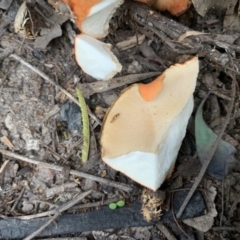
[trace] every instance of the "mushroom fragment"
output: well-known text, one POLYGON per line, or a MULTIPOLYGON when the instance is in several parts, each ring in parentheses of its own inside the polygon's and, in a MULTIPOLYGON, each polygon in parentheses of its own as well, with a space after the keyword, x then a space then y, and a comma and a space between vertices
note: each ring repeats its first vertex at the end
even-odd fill
POLYGON ((110 50, 109 44, 106 44, 93 38, 101 38, 105 37, 108 33, 109 26, 109 22, 117 8, 122 4, 124 0, 62 0, 70 6, 72 10, 76 17, 76 23, 82 33, 81 35, 77 35, 75 41, 75 51, 76 59, 79 65, 83 70, 85 72, 91 76, 99 80, 108 80, 112 78, 116 73, 120 72, 122 68, 116 57, 114 55, 110 50))
POLYGON ((108 33, 109 26, 109 22, 116 10, 125 0, 62 0, 70 6, 73 12, 76 17, 76 23, 81 32, 91 36, 95 38, 101 38, 105 37, 108 33))
POLYGON ((154 7, 156 9, 162 11, 168 11, 173 15, 177 16, 183 13, 190 7, 191 3, 191 1, 189 0, 133 0, 135 1, 142 2, 154 7))
POLYGON ((196 57, 183 64, 177 64, 169 68, 160 76, 152 82, 148 84, 135 84, 127 88, 112 105, 105 117, 100 140, 103 161, 114 169, 123 173, 138 183, 155 191, 159 188, 167 176, 171 175, 181 144, 186 132, 187 124, 193 109, 193 94, 196 84, 198 72, 198 59, 196 57))
POLYGON ((82 70, 87 73, 91 73, 90 75, 95 78, 99 80, 108 80, 112 78, 115 74, 121 71, 122 67, 118 61, 115 55, 110 51, 110 45, 104 43, 92 37, 85 34, 80 34, 75 37, 75 55, 77 63, 81 66, 82 70))

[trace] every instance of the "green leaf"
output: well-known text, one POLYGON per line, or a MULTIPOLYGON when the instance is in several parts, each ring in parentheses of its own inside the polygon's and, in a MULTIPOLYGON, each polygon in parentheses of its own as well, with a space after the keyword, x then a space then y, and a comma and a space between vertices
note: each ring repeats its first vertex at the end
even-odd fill
POLYGON ((115 203, 110 203, 109 206, 110 209, 113 210, 117 208, 117 204, 115 203))
MULTIPOLYGON (((196 113, 195 120, 195 130, 196 146, 199 159, 202 164, 207 157, 217 138, 217 136, 207 125, 204 121, 202 115, 202 109, 205 102, 209 94, 205 97, 201 103, 196 113)), ((208 167, 207 172, 213 177, 219 179, 223 179, 230 169, 228 168, 237 160, 234 158, 234 154, 236 151, 235 147, 229 143, 223 140, 221 140, 215 153, 208 167)))
POLYGON ((119 207, 123 207, 125 205, 125 201, 121 200, 117 202, 117 206, 119 207))
POLYGON ((82 123, 83 127, 82 128, 83 139, 82 156, 82 160, 84 164, 87 161, 88 157, 90 141, 90 136, 89 123, 89 119, 88 115, 87 106, 84 99, 82 92, 77 88, 76 87, 76 92, 77 94, 80 107, 81 111, 82 119, 82 123))

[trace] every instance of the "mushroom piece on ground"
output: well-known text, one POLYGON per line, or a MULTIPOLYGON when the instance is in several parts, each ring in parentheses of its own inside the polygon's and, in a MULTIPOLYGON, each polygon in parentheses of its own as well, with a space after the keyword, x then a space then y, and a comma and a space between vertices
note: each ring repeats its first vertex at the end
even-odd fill
POLYGON ((135 1, 142 2, 154 7, 156 9, 162 11, 168 11, 173 15, 177 16, 183 13, 190 7, 191 3, 191 1, 189 0, 133 0, 135 1))
POLYGON ((73 12, 76 17, 76 23, 81 32, 91 36, 95 38, 101 38, 105 37, 108 33, 109 26, 109 22, 116 10, 125 0, 62 0, 70 6, 73 12))
POLYGON ((156 191, 173 170, 178 153, 183 139, 186 133, 186 128, 193 109, 193 93, 195 89, 198 72, 198 59, 196 57, 183 64, 177 64, 165 70, 163 74, 149 84, 134 84, 123 91, 119 98, 114 102, 105 117, 100 140, 103 161, 115 170, 120 171, 140 184, 156 191))
POLYGON ((121 71, 122 67, 115 55, 110 51, 111 46, 92 37, 85 34, 80 34, 75 37, 75 55, 77 63, 81 66, 82 70, 93 77, 99 80, 108 80, 112 78, 115 74, 121 71))
POLYGON ((62 0, 69 5, 76 17, 76 23, 82 34, 75 36, 75 54, 77 62, 84 72, 93 77, 99 80, 107 80, 111 79, 114 75, 121 71, 122 67, 117 59, 110 49, 110 45, 99 41, 95 38, 101 38, 105 37, 108 33, 109 26, 109 22, 117 8, 125 1, 123 0, 62 0))

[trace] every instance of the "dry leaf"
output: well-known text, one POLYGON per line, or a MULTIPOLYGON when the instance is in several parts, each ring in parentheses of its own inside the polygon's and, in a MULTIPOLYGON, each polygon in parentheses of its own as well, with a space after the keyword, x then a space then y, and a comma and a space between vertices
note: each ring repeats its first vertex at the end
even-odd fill
MULTIPOLYGON (((226 175, 231 169, 236 160, 234 157, 234 153, 236 152, 236 148, 229 143, 221 139, 217 148, 207 169, 208 174, 218 179, 224 179, 226 175)), ((195 134, 197 151, 199 159, 203 165, 204 160, 207 158, 217 138, 217 136, 207 125, 204 121, 202 115, 202 108, 206 98, 205 98, 200 105, 196 113, 195 120, 195 134)))
POLYGON ((181 42, 182 41, 186 38, 190 36, 203 35, 207 34, 209 33, 205 33, 196 31, 189 31, 185 33, 180 36, 178 40, 179 41, 181 42))
POLYGON ((12 150, 14 147, 12 143, 7 136, 2 136, 4 137, 0 137, 2 138, 0 139, 2 143, 4 143, 8 148, 12 150))
POLYGON ((195 9, 198 13, 199 14, 204 17, 208 11, 212 8, 216 9, 221 11, 226 9, 229 4, 233 1, 236 1, 234 0, 227 0, 229 1, 223 0, 192 0, 192 2, 194 6, 195 9))
POLYGON ((187 219, 183 220, 184 223, 202 232, 207 232, 212 227, 214 219, 217 215, 217 213, 214 202, 215 197, 217 192, 216 193, 216 188, 215 188, 212 186, 211 185, 208 189, 208 190, 205 195, 205 199, 208 210, 208 212, 206 215, 190 219, 187 219))
POLYGON ((239 30, 240 18, 239 14, 240 8, 239 1, 237 0, 231 0, 227 8, 226 14, 224 18, 224 23, 223 21, 224 29, 230 30, 229 29, 239 30))
POLYGON ((36 39, 40 32, 42 28, 43 28, 47 27, 43 19, 39 13, 27 3, 23 2, 18 11, 16 15, 14 24, 15 32, 19 34, 23 37, 29 39, 36 39))

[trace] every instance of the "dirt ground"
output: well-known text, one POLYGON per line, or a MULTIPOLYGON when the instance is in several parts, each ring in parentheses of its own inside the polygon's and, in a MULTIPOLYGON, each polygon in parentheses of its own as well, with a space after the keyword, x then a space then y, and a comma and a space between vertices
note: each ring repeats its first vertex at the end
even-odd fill
MULTIPOLYGON (((162 211, 172 211, 173 200, 182 192, 191 188, 202 168, 197 151, 194 120, 198 107, 210 90, 211 92, 203 108, 203 119, 216 135, 224 133, 222 139, 229 143, 223 150, 224 154, 217 156, 219 168, 213 167, 205 174, 198 187, 202 205, 197 201, 195 208, 199 208, 198 216, 190 211, 188 221, 176 218, 177 210, 172 221, 141 226, 129 226, 98 230, 93 228, 87 232, 75 232, 70 235, 58 236, 73 239, 145 239, 240 239, 240 191, 239 145, 240 135, 239 80, 240 43, 239 2, 235 0, 212 6, 206 6, 209 10, 206 15, 198 13, 203 10, 195 8, 198 1, 179 17, 174 17, 167 12, 161 13, 143 4, 127 1, 118 9, 110 22, 109 34, 103 41, 112 44, 114 53, 124 67, 110 86, 102 82, 95 83, 96 80, 84 73, 75 61, 73 47, 74 35, 79 32, 67 7, 59 1, 46 1, 42 0, 30 1, 27 9, 29 16, 27 23, 33 18, 37 20, 25 25, 20 32, 16 33, 16 24, 21 25, 23 20, 15 18, 22 3, 21 0, 0 0, 0 167, 0 219, 20 218, 29 220, 54 214, 58 206, 71 202, 72 206, 63 213, 84 213, 95 211, 105 205, 123 200, 126 206, 143 201, 144 194, 150 194, 150 198, 160 198, 165 191, 162 211), (135 82, 150 82, 171 65, 185 61, 194 56, 198 56, 200 66, 197 86, 194 95, 195 107, 189 123, 187 133, 180 150, 173 175, 168 179, 154 196, 145 189, 124 175, 112 169, 102 162, 99 141, 102 121, 106 111, 124 88, 135 82), (90 120, 90 150, 87 164, 81 162, 81 152, 83 140, 80 108, 72 100, 77 98, 75 87, 81 89, 91 113, 90 120), (72 203, 75 197, 90 191, 83 199, 76 203, 72 203), (130 40, 137 35, 137 41, 130 40), (223 166, 225 171, 217 172, 223 166)), ((208 149, 210 154, 213 147, 209 142, 208 149)), ((158 220, 159 214, 152 218, 158 220)), ((218 139, 219 145, 224 144, 218 139)), ((181 206, 182 200, 177 208, 181 206)))

